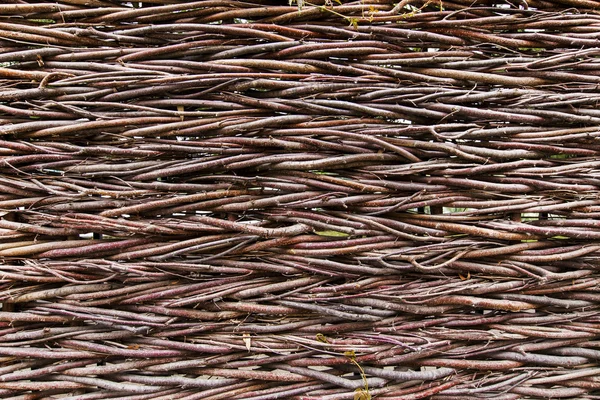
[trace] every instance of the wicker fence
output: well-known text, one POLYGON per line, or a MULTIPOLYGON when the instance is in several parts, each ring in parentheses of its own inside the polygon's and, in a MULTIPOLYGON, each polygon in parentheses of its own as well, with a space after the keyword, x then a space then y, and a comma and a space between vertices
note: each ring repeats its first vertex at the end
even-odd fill
POLYGON ((287 4, 285 0, 230 0, 122 2, 105 0, 31 1, 10 0, 0 5, 0 302, 0 397, 4 399, 306 399, 439 399, 600 398, 600 89, 600 2, 590 0, 528 1, 372 1, 287 4))

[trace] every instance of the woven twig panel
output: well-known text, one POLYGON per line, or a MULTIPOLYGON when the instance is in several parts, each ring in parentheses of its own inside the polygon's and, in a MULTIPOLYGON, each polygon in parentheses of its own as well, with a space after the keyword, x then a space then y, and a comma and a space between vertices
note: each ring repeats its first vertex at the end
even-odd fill
POLYGON ((600 14, 600 2, 588 0, 510 2, 434 1, 293 3, 269 0, 230 0, 125 2, 92 0, 41 2, 14 0, 0 5, 0 303, 0 397, 4 399, 200 399, 291 400, 600 398, 600 195, 600 14))

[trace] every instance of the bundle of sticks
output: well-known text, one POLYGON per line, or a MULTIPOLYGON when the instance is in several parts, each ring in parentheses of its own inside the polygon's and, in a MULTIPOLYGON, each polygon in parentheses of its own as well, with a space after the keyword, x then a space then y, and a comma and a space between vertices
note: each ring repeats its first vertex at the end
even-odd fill
POLYGON ((0 6, 0 394, 3 399, 296 399, 440 399, 599 398, 600 296, 600 153, 599 68, 600 2, 587 0, 509 2, 459 1, 320 1, 288 4, 271 0, 148 1, 71 0, 50 2, 11 1, 0 6))

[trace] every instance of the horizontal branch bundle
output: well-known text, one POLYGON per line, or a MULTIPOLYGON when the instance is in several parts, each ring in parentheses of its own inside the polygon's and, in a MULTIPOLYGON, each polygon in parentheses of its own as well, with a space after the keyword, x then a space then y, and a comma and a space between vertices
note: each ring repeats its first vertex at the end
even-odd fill
POLYGON ((10 2, 0 7, 0 398, 135 399, 324 399, 595 398, 599 396, 600 174, 599 2, 588 0, 498 2, 370 1, 287 4, 268 0, 179 2, 157 0, 138 2, 68 0, 56 2, 10 2))

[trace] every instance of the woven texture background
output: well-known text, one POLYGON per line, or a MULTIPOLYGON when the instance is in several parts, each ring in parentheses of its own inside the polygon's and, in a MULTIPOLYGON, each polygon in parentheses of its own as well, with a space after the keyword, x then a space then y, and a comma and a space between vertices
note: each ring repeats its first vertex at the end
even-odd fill
POLYGON ((373 1, 290 4, 271 0, 230 0, 125 2, 90 0, 41 2, 15 0, 0 4, 0 396, 4 399, 347 399, 600 398, 600 142, 600 13, 600 2, 589 0, 537 1, 373 1))

